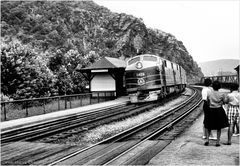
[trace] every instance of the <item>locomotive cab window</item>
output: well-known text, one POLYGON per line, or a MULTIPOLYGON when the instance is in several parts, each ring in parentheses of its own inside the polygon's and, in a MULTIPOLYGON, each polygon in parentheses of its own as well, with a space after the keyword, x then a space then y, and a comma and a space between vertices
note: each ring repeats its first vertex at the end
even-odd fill
POLYGON ((145 56, 144 55, 143 60, 147 61, 151 61, 156 62, 157 61, 157 57, 151 56, 145 56))
POLYGON ((140 57, 135 57, 137 58, 132 58, 134 59, 129 60, 128 65, 130 65, 139 61, 140 61, 140 57))
POLYGON ((167 67, 167 63, 165 59, 163 62, 164 62, 164 66, 167 67))

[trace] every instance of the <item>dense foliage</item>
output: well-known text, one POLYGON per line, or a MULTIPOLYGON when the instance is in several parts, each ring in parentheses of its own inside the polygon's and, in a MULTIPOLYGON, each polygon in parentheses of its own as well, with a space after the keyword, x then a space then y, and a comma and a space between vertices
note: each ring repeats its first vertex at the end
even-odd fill
POLYGON ((155 29, 147 28, 142 20, 133 16, 125 14, 112 13, 106 8, 98 5, 91 1, 1 1, 1 34, 2 38, 1 57, 1 89, 2 93, 15 99, 67 94, 78 93, 82 92, 86 82, 81 74, 76 71, 77 67, 85 67, 104 56, 129 58, 140 53, 152 53, 173 61, 180 64, 187 72, 189 80, 202 75, 201 70, 191 57, 181 41, 178 41, 173 35, 155 29))

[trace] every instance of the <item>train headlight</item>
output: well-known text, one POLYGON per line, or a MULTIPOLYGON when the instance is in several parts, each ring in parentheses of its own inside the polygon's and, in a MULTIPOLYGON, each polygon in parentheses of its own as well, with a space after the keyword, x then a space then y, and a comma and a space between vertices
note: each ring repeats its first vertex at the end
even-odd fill
POLYGON ((136 64, 136 68, 139 69, 141 69, 143 66, 141 62, 137 62, 136 64))
POLYGON ((138 81, 138 85, 144 85, 145 84, 145 80, 143 78, 139 78, 138 81))

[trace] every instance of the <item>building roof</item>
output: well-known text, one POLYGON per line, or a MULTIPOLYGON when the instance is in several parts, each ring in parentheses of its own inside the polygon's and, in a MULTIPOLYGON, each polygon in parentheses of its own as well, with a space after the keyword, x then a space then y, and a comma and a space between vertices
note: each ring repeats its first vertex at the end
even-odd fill
POLYGON ((239 67, 240 65, 238 65, 238 66, 234 68, 237 72, 237 73, 239 77, 239 67))
POLYGON ((238 66, 234 68, 234 69, 238 71, 239 69, 240 64, 239 66, 238 64, 238 66))
POLYGON ((119 58, 106 57, 105 58, 115 66, 119 68, 125 68, 126 66, 126 62, 123 60, 117 59, 119 58))
POLYGON ((108 57, 103 57, 102 59, 92 64, 91 66, 81 69, 79 70, 91 70, 106 69, 121 68, 125 68, 126 66, 126 62, 122 60, 116 58, 108 57))

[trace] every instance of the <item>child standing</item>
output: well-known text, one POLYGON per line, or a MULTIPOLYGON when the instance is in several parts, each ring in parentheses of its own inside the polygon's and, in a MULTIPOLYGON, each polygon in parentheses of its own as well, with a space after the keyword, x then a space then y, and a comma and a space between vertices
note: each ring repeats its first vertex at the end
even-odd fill
POLYGON ((226 99, 226 103, 228 103, 228 108, 227 112, 228 120, 230 125, 228 129, 228 142, 225 144, 230 145, 231 145, 231 140, 233 132, 234 125, 236 125, 237 130, 239 131, 239 111, 240 93, 238 91, 238 84, 233 84, 231 87, 231 93, 228 94, 226 99))

